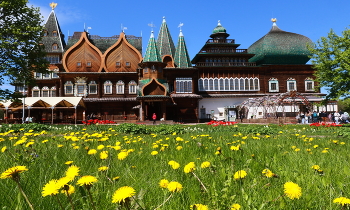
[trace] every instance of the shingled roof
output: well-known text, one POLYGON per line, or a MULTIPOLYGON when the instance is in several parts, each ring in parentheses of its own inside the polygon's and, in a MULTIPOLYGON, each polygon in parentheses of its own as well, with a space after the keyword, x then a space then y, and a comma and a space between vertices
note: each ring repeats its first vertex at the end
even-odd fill
POLYGON ((46 52, 50 53, 54 52, 55 53, 63 53, 64 49, 66 45, 64 38, 64 36, 59 25, 56 15, 53 9, 52 10, 44 26, 45 30, 44 32, 44 36, 42 38, 42 44, 44 44, 46 52), (54 50, 52 46, 55 44, 57 44, 57 50, 54 50))
POLYGON ((160 56, 162 57, 165 55, 170 55, 173 57, 174 57, 175 51, 175 47, 172 38, 165 20, 165 17, 163 17, 163 21, 158 35, 157 41, 157 45, 160 56))
POLYGON ((181 29, 180 32, 178 40, 177 48, 176 48, 174 61, 177 66, 177 67, 182 68, 192 67, 192 65, 189 56, 184 38, 182 31, 181 29))

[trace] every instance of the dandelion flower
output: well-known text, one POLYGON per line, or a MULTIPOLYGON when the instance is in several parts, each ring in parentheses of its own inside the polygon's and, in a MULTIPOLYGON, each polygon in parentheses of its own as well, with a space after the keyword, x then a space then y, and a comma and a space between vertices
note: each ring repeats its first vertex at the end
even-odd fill
POLYGON ((128 152, 120 152, 118 155, 118 160, 123 160, 128 156, 128 152))
POLYGON ((72 161, 68 161, 64 163, 67 165, 70 165, 74 162, 72 161))
POLYGON ((187 164, 184 168, 184 172, 187 173, 193 172, 195 169, 195 163, 193 162, 191 162, 187 164))
POLYGON ((97 150, 95 149, 91 149, 88 151, 88 155, 93 155, 97 153, 97 150))
POLYGON ((53 179, 55 180, 50 180, 49 183, 48 183, 43 187, 42 196, 44 197, 50 195, 57 195, 59 192, 60 187, 61 187, 57 180, 53 179))
POLYGON ((335 198, 333 201, 333 203, 337 203, 343 206, 345 205, 349 205, 350 203, 350 199, 349 199, 345 197, 338 197, 340 198, 335 198))
POLYGON ((211 163, 208 161, 206 161, 201 164, 201 168, 207 168, 211 166, 211 163))
POLYGON ((67 170, 65 173, 66 177, 68 177, 72 180, 77 176, 79 176, 79 171, 80 171, 79 167, 75 166, 76 165, 71 165, 67 170))
POLYGON ((103 167, 99 167, 98 170, 99 171, 106 171, 110 168, 106 166, 101 166, 103 167))
POLYGON ((173 161, 169 161, 168 164, 175 170, 179 168, 180 166, 180 164, 175 161, 171 160, 173 161))
POLYGON ((299 185, 292 182, 286 182, 284 185, 284 192, 286 195, 288 197, 293 200, 293 199, 297 198, 298 199, 300 198, 302 194, 301 190, 301 186, 300 188, 299 185))
POLYGON ((15 179, 19 178, 19 173, 21 173, 28 170, 26 167, 27 166, 16 166, 11 168, 10 168, 6 170, 6 171, 1 174, 0 178, 3 179, 10 178, 15 179))
POLYGON ((165 179, 163 179, 159 182, 159 186, 162 188, 167 188, 169 183, 169 181, 165 179))
POLYGON ((312 169, 317 170, 321 169, 320 168, 320 166, 318 165, 314 165, 313 164, 312 169))
POLYGON ((247 176, 247 172, 243 170, 239 170, 241 171, 237 171, 234 175, 234 179, 236 180, 245 178, 247 176))
POLYGON ((83 176, 77 181, 77 185, 82 186, 90 186, 95 182, 97 182, 97 178, 93 176, 89 175, 85 175, 87 176, 83 176))
POLYGON ((60 192, 66 195, 67 196, 68 196, 72 195, 75 191, 75 187, 71 185, 67 185, 63 187, 65 188, 60 192))
POLYGON ((7 149, 7 147, 5 145, 3 148, 2 146, 1 152, 4 153, 7 149))
POLYGON ((183 149, 183 147, 182 146, 178 146, 177 145, 176 150, 180 151, 179 150, 183 149))
POLYGON ((275 176, 275 175, 272 171, 268 169, 264 169, 262 172, 262 175, 263 173, 266 177, 270 178, 275 176))
POLYGON ((158 154, 158 151, 152 151, 151 154, 152 155, 154 156, 158 154))
POLYGON ((130 198, 136 194, 136 192, 133 188, 128 186, 124 186, 115 191, 112 198, 112 203, 120 203, 125 202, 126 199, 130 198))
POLYGON ((208 210, 209 209, 206 205, 200 204, 193 204, 195 205, 191 205, 190 208, 192 210, 208 210))
POLYGON ((238 204, 236 203, 231 206, 231 210, 238 210, 242 207, 238 204))
POLYGON ((183 187, 180 183, 173 181, 169 183, 167 187, 167 189, 171 192, 180 192, 183 188, 183 187))
POLYGON ((102 151, 100 154, 100 159, 103 160, 107 159, 108 157, 108 151, 102 151))

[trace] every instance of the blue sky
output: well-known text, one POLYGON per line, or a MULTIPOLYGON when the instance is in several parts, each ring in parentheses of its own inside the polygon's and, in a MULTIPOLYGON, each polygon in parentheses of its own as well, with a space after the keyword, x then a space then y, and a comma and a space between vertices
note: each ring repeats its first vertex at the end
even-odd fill
MULTIPOLYGON (((66 39, 76 31, 84 31, 84 26, 93 28, 88 31, 93 35, 105 37, 117 35, 121 32, 121 26, 127 27, 126 35, 143 36, 143 55, 152 29, 147 24, 152 23, 156 26, 154 30, 156 38, 164 15, 176 46, 179 33, 178 24, 183 23, 182 29, 191 59, 198 53, 216 26, 219 20, 230 35, 229 39, 235 39, 236 43, 241 44, 239 48, 246 49, 270 30, 272 26, 271 18, 277 18, 277 24, 280 29, 290 32, 298 33, 307 36, 314 42, 327 35, 331 28, 339 35, 350 25, 349 11, 350 7, 350 1, 344 0, 335 0, 331 1, 321 0, 295 0, 291 1, 251 0, 242 1, 232 0, 213 1, 205 0, 198 1, 194 0, 152 1, 143 1, 139 0, 129 1, 107 0, 76 0, 72 1, 64 0, 57 0, 58 5, 55 9, 62 31, 65 35, 66 39)), ((51 10, 48 0, 29 0, 29 4, 39 7, 45 22, 51 10)))

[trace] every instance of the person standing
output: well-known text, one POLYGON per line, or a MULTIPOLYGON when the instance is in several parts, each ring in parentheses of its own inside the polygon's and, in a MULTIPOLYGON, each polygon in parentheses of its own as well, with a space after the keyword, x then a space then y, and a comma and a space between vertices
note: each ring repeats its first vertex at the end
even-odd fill
POLYGON ((340 114, 337 110, 334 114, 334 119, 336 124, 339 124, 340 114))
POLYGON ((157 117, 155 113, 154 112, 152 116, 153 122, 153 124, 156 124, 156 121, 157 117))

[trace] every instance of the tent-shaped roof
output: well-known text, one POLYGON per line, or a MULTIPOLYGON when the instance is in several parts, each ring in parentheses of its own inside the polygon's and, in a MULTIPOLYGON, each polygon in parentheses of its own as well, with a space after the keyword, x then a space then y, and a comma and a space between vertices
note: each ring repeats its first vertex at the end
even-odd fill
MULTIPOLYGON (((61 107, 74 108, 78 106, 79 105, 83 107, 85 107, 82 97, 29 97, 24 99, 24 101, 26 107, 37 108, 53 108, 51 107, 57 108, 61 107)), ((18 103, 17 103, 10 101, 0 101, 0 108, 4 109, 9 108, 9 109, 13 108, 17 108, 18 103)), ((18 99, 22 102, 23 99, 18 99)))

